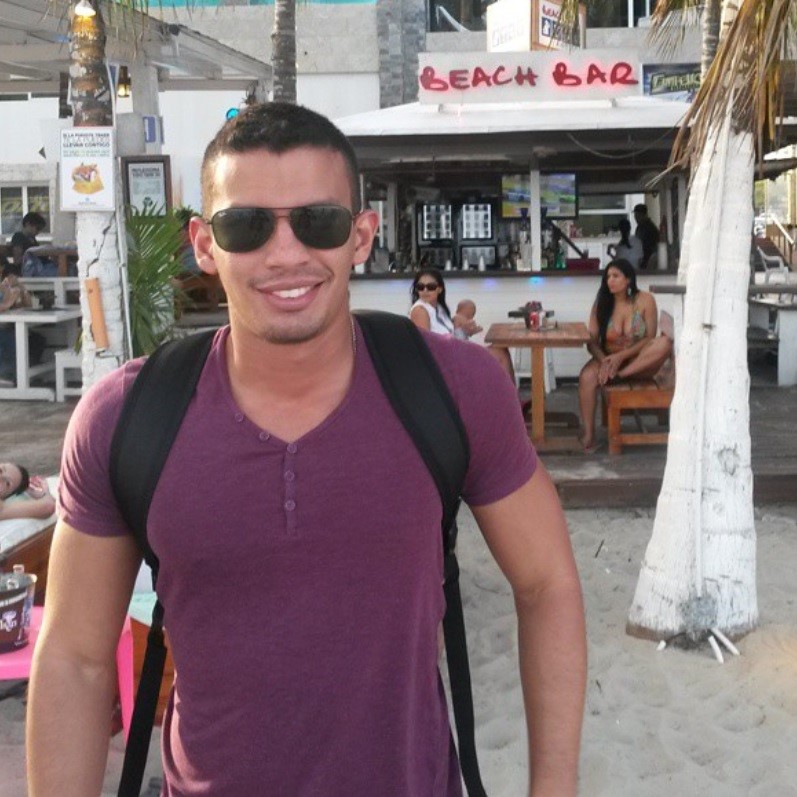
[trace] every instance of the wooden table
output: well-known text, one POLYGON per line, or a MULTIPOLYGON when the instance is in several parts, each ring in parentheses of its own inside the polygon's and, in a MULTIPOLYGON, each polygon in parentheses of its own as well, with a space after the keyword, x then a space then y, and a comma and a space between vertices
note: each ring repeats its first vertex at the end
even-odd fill
POLYGON ((16 387, 0 387, 0 399, 55 400, 55 393, 53 389, 41 386, 33 387, 30 383, 32 377, 54 369, 54 361, 31 366, 29 357, 28 336, 29 328, 46 325, 57 326, 64 326, 67 339, 72 345, 77 337, 77 325, 82 313, 78 306, 48 310, 40 309, 18 309, 0 312, 0 324, 15 324, 16 360, 16 387))
POLYGON ((545 430, 544 352, 545 348, 578 348, 586 345, 590 338, 586 325, 581 322, 564 322, 551 329, 530 330, 526 328, 524 323, 498 323, 490 325, 484 341, 495 346, 508 348, 527 347, 531 348, 532 371, 531 388, 532 392, 531 413, 531 439, 538 451, 565 450, 577 449, 580 445, 575 437, 546 437, 545 430))

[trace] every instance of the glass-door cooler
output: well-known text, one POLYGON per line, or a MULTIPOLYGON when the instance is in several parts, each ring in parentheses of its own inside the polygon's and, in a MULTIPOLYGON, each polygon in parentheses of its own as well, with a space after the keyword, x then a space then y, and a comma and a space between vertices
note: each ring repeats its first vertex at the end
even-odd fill
POLYGON ((460 264, 462 268, 477 268, 483 263, 485 268, 496 268, 496 247, 494 209, 490 202, 477 203, 463 204, 460 209, 460 264))
POLYGON ((444 269, 447 263, 453 260, 453 207, 449 204, 437 203, 420 205, 419 212, 419 234, 418 238, 419 260, 422 266, 428 266, 444 269))

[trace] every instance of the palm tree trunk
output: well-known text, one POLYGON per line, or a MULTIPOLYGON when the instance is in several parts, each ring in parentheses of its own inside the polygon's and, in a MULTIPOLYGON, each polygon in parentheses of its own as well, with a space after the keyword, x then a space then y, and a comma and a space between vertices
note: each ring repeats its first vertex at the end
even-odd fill
MULTIPOLYGON (((721 129, 711 132, 699 158, 691 188, 682 258, 688 260, 678 277, 686 284, 684 321, 677 354, 677 374, 666 466, 652 536, 645 554, 627 626, 629 634, 664 639, 685 632, 697 638, 713 626, 737 637, 754 628, 758 620, 755 562, 756 554, 749 425, 749 376, 746 357, 747 287, 749 280, 749 238, 753 214, 754 147, 752 134, 735 129, 729 110, 721 129)), ((723 29, 732 15, 724 8, 723 29)))
POLYGON ((274 26, 272 37, 273 99, 296 104, 297 99, 296 84, 296 0, 275 0, 274 13, 274 26))
MULTIPOLYGON (((82 354, 83 385, 85 389, 120 364, 124 358, 124 324, 122 308, 121 270, 118 252, 118 243, 120 214, 112 212, 85 212, 76 214, 76 237, 79 256, 78 273, 82 283, 88 277, 99 278, 104 318, 109 338, 108 349, 99 350, 94 340, 91 315, 85 291, 81 290, 81 301, 83 316, 82 354)), ((113 126, 113 114, 111 90, 105 58, 106 35, 103 17, 97 0, 90 0, 97 13, 92 17, 73 16, 70 26, 70 55, 71 97, 75 127, 113 126)), ((121 196, 118 172, 116 176, 117 197, 121 196)))
POLYGON ((716 53, 719 41, 721 0, 705 0, 702 21, 701 73, 701 81, 704 80, 716 53))

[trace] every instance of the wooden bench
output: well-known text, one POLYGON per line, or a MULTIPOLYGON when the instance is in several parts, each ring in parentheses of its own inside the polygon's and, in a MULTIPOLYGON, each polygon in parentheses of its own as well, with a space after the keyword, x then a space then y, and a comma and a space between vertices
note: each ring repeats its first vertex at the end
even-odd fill
POLYGON ((644 426, 641 419, 641 414, 655 413, 660 421, 663 415, 667 415, 674 393, 674 364, 671 358, 652 379, 646 379, 622 381, 604 386, 602 390, 604 422, 607 426, 610 455, 620 454, 624 445, 639 445, 666 444, 668 437, 668 431, 648 431, 644 426), (634 412, 638 428, 637 432, 623 432, 621 423, 623 412, 634 412))

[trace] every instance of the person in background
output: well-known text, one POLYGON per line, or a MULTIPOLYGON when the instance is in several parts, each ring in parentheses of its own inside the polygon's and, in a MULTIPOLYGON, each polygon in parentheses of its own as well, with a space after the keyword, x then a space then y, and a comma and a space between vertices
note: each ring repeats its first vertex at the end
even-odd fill
MULTIPOLYGON (((454 336, 465 338, 469 337, 464 331, 463 327, 470 322, 475 323, 476 305, 471 299, 463 299, 458 304, 452 319, 455 329, 454 336)), ((470 334, 476 334, 482 331, 482 327, 476 323, 476 326, 470 334)))
POLYGON ((19 269, 21 269, 25 252, 30 248, 39 245, 36 236, 42 232, 46 226, 46 221, 42 215, 36 212, 29 212, 22 218, 22 229, 13 234, 10 244, 13 264, 19 269))
POLYGON ((46 480, 38 476, 30 476, 26 468, 15 463, 0 463, 0 521, 13 519, 30 518, 48 518, 55 510, 55 502, 53 497, 49 492, 46 480), (24 496, 30 500, 6 500, 16 496, 24 496))
POLYGON ((642 244, 636 236, 631 235, 631 225, 627 218, 619 220, 618 227, 621 237, 620 241, 616 244, 612 244, 608 246, 608 254, 614 259, 620 259, 625 260, 631 264, 635 269, 639 269, 644 257, 644 253, 642 244))
MULTIPOLYGON (((0 324, 0 386, 7 387, 13 386, 16 375, 16 346, 15 329, 13 324, 0 324)), ((17 308, 30 307, 31 301, 30 294, 24 286, 20 284, 15 274, 11 273, 0 281, 0 313, 17 308)), ((31 331, 28 338, 34 342, 34 350, 30 350, 32 358, 35 352, 40 356, 42 347, 37 344, 43 339, 40 333, 31 331)))
POLYGON ((423 267, 416 272, 411 288, 412 306, 410 310, 410 319, 419 327, 438 334, 455 335, 458 330, 461 336, 467 338, 478 333, 481 329, 474 319, 476 306, 471 302, 473 306, 473 313, 469 318, 465 313, 456 317, 452 315, 446 302, 445 285, 441 271, 431 267, 423 267))
MULTIPOLYGON (((151 502, 147 537, 161 560, 157 588, 177 671, 163 724, 164 795, 322 795, 326 797, 461 797, 461 780, 438 670, 437 632, 444 612, 439 496, 432 477, 385 394, 349 302, 350 267, 367 259, 379 218, 363 206, 356 157, 349 141, 328 119, 296 104, 251 104, 223 126, 206 150, 202 165, 203 216, 191 220, 192 243, 202 271, 219 275, 229 301, 229 325, 218 330, 151 502), (195 484, 213 484, 213 489, 181 489, 188 468, 195 484)), ((579 579, 557 490, 538 461, 501 370, 479 346, 418 330, 450 390, 471 446, 463 492, 487 544, 512 587, 518 619, 519 658, 529 738, 530 794, 575 797, 586 675, 585 625, 579 579)), ((142 556, 108 482, 109 445, 125 396, 143 363, 139 358, 110 373, 84 394, 69 422, 60 476, 59 521, 54 535, 43 624, 35 649, 28 705, 27 770, 30 797, 84 797, 102 792, 108 746, 109 717, 116 690, 115 651, 142 556)))
POLYGON ((618 259, 610 262, 604 271, 596 299, 591 311, 588 326, 591 337, 587 347, 593 358, 582 368, 579 378, 579 396, 582 424, 580 439, 585 453, 593 453, 597 448, 595 436, 595 415, 599 388, 618 378, 649 378, 656 374, 672 353, 672 341, 665 335, 657 335, 657 308, 653 294, 638 289, 635 271, 628 261, 618 259))
POLYGON ((635 232, 635 236, 641 243, 643 251, 643 255, 640 268, 644 269, 652 266, 652 259, 657 255, 657 248, 660 238, 660 234, 658 229, 649 216, 647 206, 643 204, 637 204, 634 208, 634 216, 637 224, 635 232))
MULTIPOLYGON (((410 312, 410 319, 420 328, 442 335, 451 335, 464 341, 483 330, 475 320, 476 305, 472 300, 466 299, 458 303, 457 312, 452 316, 445 299, 445 284, 441 271, 435 268, 427 267, 419 270, 414 277, 411 289, 412 306, 410 312)), ((487 350, 499 363, 514 383, 514 369, 508 349, 500 347, 486 346, 487 350)))

